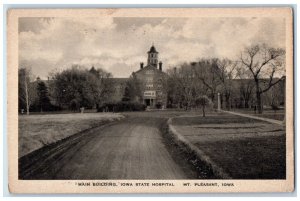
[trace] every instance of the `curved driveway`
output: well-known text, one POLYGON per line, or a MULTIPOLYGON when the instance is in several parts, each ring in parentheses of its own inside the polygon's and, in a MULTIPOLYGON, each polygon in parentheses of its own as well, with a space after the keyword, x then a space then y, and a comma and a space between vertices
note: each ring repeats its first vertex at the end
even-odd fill
POLYGON ((20 162, 20 177, 24 179, 187 179, 187 177, 182 169, 173 159, 163 142, 162 136, 159 127, 166 122, 166 118, 141 116, 139 117, 131 117, 116 123, 92 129, 83 133, 78 136, 69 139, 59 144, 43 150, 24 158, 20 162))

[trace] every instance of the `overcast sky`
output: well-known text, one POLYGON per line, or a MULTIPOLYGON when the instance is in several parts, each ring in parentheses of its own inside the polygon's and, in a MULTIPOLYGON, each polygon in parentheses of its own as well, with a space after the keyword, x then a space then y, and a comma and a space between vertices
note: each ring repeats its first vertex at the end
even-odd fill
POLYGON ((103 68, 112 73, 114 77, 127 77, 134 71, 138 70, 140 61, 146 63, 147 57, 146 53, 150 48, 153 42, 159 54, 159 58, 163 63, 163 68, 170 68, 185 62, 197 61, 200 58, 210 58, 214 57, 235 59, 239 56, 240 52, 245 46, 256 42, 269 44, 275 47, 285 47, 285 22, 283 18, 19 18, 19 67, 30 67, 34 75, 39 76, 44 79, 48 76, 49 72, 68 68, 74 64, 82 65, 89 69, 92 66, 103 68))

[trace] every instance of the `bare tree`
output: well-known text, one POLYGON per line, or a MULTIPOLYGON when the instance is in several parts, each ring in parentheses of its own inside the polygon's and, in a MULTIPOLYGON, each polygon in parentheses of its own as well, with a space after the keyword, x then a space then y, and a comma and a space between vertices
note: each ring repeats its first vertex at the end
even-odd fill
POLYGON ((284 104, 284 95, 285 97, 284 88, 284 80, 283 80, 274 86, 267 92, 265 94, 263 97, 263 102, 268 104, 269 105, 273 108, 273 110, 279 109, 279 106, 284 104))
POLYGON ((237 67, 237 76, 239 83, 237 84, 239 92, 240 92, 240 96, 243 102, 243 107, 245 108, 249 108, 250 106, 250 104, 249 103, 252 97, 252 93, 254 88, 254 83, 253 79, 248 79, 251 78, 252 73, 247 69, 242 66, 238 66, 240 67, 237 67))
POLYGON ((96 103, 96 107, 98 107, 100 103, 102 103, 108 101, 109 101, 110 98, 112 93, 113 93, 113 80, 109 78, 112 78, 112 74, 100 68, 96 69, 93 67, 88 71, 92 74, 96 76, 92 77, 90 81, 92 86, 91 89, 96 103))
POLYGON ((256 98, 256 106, 259 113, 262 113, 263 110, 261 98, 261 95, 269 90, 273 86, 275 85, 283 79, 285 50, 281 48, 275 48, 269 47, 264 44, 262 45, 255 45, 245 48, 244 52, 242 52, 240 57, 240 61, 243 65, 245 67, 251 72, 252 78, 255 82, 256 98), (267 83, 262 84, 262 80, 265 80, 268 79, 267 83), (274 80, 275 76, 279 76, 279 79, 275 79, 274 80))
POLYGON ((165 80, 164 85, 166 89, 167 98, 168 104, 167 102, 167 107, 174 107, 175 105, 178 107, 180 107, 181 99, 182 95, 180 91, 178 89, 178 85, 177 81, 178 77, 177 72, 177 68, 175 67, 172 69, 167 69, 167 77, 165 80))
POLYGON ((190 107, 192 106, 192 105, 199 93, 199 90, 197 90, 197 80, 195 77, 194 71, 192 69, 190 65, 186 64, 185 64, 180 67, 180 68, 170 72, 169 75, 172 80, 172 83, 176 85, 175 86, 177 92, 180 92, 182 100, 186 110, 190 107))
POLYGON ((19 95, 18 93, 19 101, 19 105, 20 109, 26 108, 26 114, 29 115, 30 111, 30 107, 34 102, 37 96, 36 90, 34 84, 30 82, 33 80, 33 75, 31 74, 31 70, 27 68, 21 68, 18 70, 19 82, 18 87, 19 95))
POLYGON ((221 84, 218 74, 219 74, 219 69, 217 63, 217 59, 211 59, 209 60, 202 60, 198 62, 194 62, 190 65, 192 65, 195 77, 201 82, 202 82, 205 87, 206 87, 209 94, 208 94, 212 101, 213 103, 214 101, 218 86, 221 84))
POLYGON ((221 84, 221 88, 224 94, 226 103, 226 107, 229 111, 231 108, 231 97, 233 85, 233 79, 235 79, 237 75, 236 71, 237 63, 239 62, 235 62, 228 59, 223 59, 221 60, 217 60, 217 64, 219 69, 220 70, 216 71, 216 75, 219 77, 221 84))

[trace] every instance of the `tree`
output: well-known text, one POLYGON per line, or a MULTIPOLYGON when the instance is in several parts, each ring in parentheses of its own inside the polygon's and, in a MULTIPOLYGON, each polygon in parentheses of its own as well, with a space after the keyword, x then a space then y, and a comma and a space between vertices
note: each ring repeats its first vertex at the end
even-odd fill
POLYGON ((189 64, 185 63, 178 68, 174 68, 174 70, 168 72, 169 76, 168 83, 168 94, 169 100, 176 101, 184 105, 185 109, 187 109, 194 106, 196 98, 200 96, 205 95, 209 96, 213 102, 217 89, 220 84, 220 79, 217 73, 220 74, 220 70, 217 64, 217 59, 213 59, 205 60, 204 59, 199 62, 193 62, 189 64))
POLYGON ((195 76, 194 72, 191 65, 185 64, 184 64, 178 69, 173 69, 175 70, 169 72, 169 82, 173 88, 172 90, 173 90, 175 97, 173 98, 178 98, 179 102, 184 106, 186 110, 192 106, 194 101, 195 101, 195 98, 201 94, 201 92, 199 88, 199 83, 195 76))
POLYGON ((34 86, 31 82, 32 78, 33 80, 33 76, 31 73, 30 69, 26 68, 20 68, 18 71, 18 78, 19 76, 18 83, 18 94, 19 104, 19 108, 22 109, 26 108, 26 114, 29 115, 30 111, 30 107, 34 102, 36 98, 37 94, 36 95, 36 90, 34 86))
POLYGON ((79 110, 79 104, 77 100, 76 99, 72 99, 74 100, 71 100, 70 105, 70 109, 74 112, 78 110, 79 110))
POLYGON ((130 90, 128 85, 126 84, 124 91, 123 98, 122 96, 122 101, 130 101, 131 99, 130 94, 130 90))
POLYGON ((167 95, 167 107, 175 107, 173 106, 179 107, 181 103, 182 94, 181 93, 179 89, 178 91, 178 84, 176 80, 177 80, 175 76, 176 76, 177 72, 176 68, 172 69, 168 69, 167 72, 168 75, 164 81, 164 84, 165 92, 167 95))
POLYGON ((53 76, 52 88, 53 94, 59 106, 70 107, 74 107, 74 101, 81 107, 91 108, 98 105, 102 102, 105 102, 109 97, 112 86, 108 83, 112 82, 110 80, 111 74, 106 72, 101 69, 97 69, 92 68, 90 71, 81 66, 72 66, 72 67, 61 72, 56 72, 53 76))
POLYGON ((218 69, 220 70, 216 71, 216 74, 219 78, 221 85, 222 90, 224 94, 226 103, 226 107, 229 111, 231 108, 231 99, 233 84, 233 79, 236 78, 237 73, 236 72, 237 62, 234 62, 228 59, 225 59, 221 60, 217 60, 218 69))
POLYGON ((249 103, 252 98, 252 93, 254 88, 254 84, 253 79, 249 79, 250 76, 251 78, 251 72, 247 69, 240 66, 240 67, 237 68, 237 78, 240 78, 236 80, 240 82, 238 84, 241 100, 242 98, 243 104, 243 108, 249 108, 250 106, 250 104, 249 103))
POLYGON ((202 82, 205 87, 208 88, 205 90, 209 93, 208 95, 211 99, 213 103, 214 101, 218 86, 221 84, 218 74, 220 74, 221 73, 217 63, 218 59, 214 58, 215 59, 203 59, 200 61, 191 63, 191 64, 193 67, 194 74, 197 79, 201 82, 202 82))
POLYGON ((123 101, 141 101, 143 99, 143 95, 142 92, 143 92, 142 88, 143 84, 136 76, 134 72, 130 77, 126 83, 125 89, 124 90, 124 94, 122 100, 123 101))
POLYGON ((43 81, 38 81, 37 86, 38 103, 38 105, 40 109, 41 112, 49 110, 51 105, 50 100, 48 94, 48 89, 46 85, 43 81))
POLYGON ((284 71, 285 54, 285 50, 281 48, 273 48, 263 44, 261 45, 254 45, 245 48, 245 50, 241 53, 240 60, 243 66, 251 72, 251 76, 255 83, 256 97, 256 105, 258 113, 262 113, 263 108, 262 106, 261 95, 269 90, 273 86, 280 82, 284 77, 283 75, 284 71), (275 76, 279 76, 279 79, 275 79, 274 80, 275 76))
POLYGON ((203 117, 207 116, 205 114, 205 108, 211 104, 211 100, 205 95, 203 96, 201 96, 195 100, 195 102, 196 106, 200 106, 202 107, 202 111, 203 117))
POLYGON ((243 103, 243 108, 250 108, 250 105, 249 102, 254 99, 252 99, 252 93, 254 88, 254 84, 253 80, 249 79, 241 79, 239 85, 239 89, 240 95, 242 99, 243 103))
POLYGON ((263 98, 263 102, 269 105, 274 109, 279 109, 280 104, 282 107, 284 104, 285 93, 284 90, 284 84, 285 80, 283 80, 277 84, 270 89, 269 91, 264 94, 263 98))
POLYGON ((93 86, 91 89, 94 96, 94 99, 96 103, 96 107, 98 108, 102 103, 109 101, 114 89, 113 88, 113 82, 111 78, 112 78, 112 74, 100 68, 96 69, 93 67, 88 71, 93 75, 94 75, 90 80, 93 86))

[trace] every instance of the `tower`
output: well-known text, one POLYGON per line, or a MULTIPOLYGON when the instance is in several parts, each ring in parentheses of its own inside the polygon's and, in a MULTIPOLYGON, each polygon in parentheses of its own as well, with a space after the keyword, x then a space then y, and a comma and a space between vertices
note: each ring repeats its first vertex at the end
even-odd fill
POLYGON ((147 64, 150 65, 151 65, 157 68, 158 64, 158 53, 155 48, 153 44, 148 52, 148 57, 147 64))

